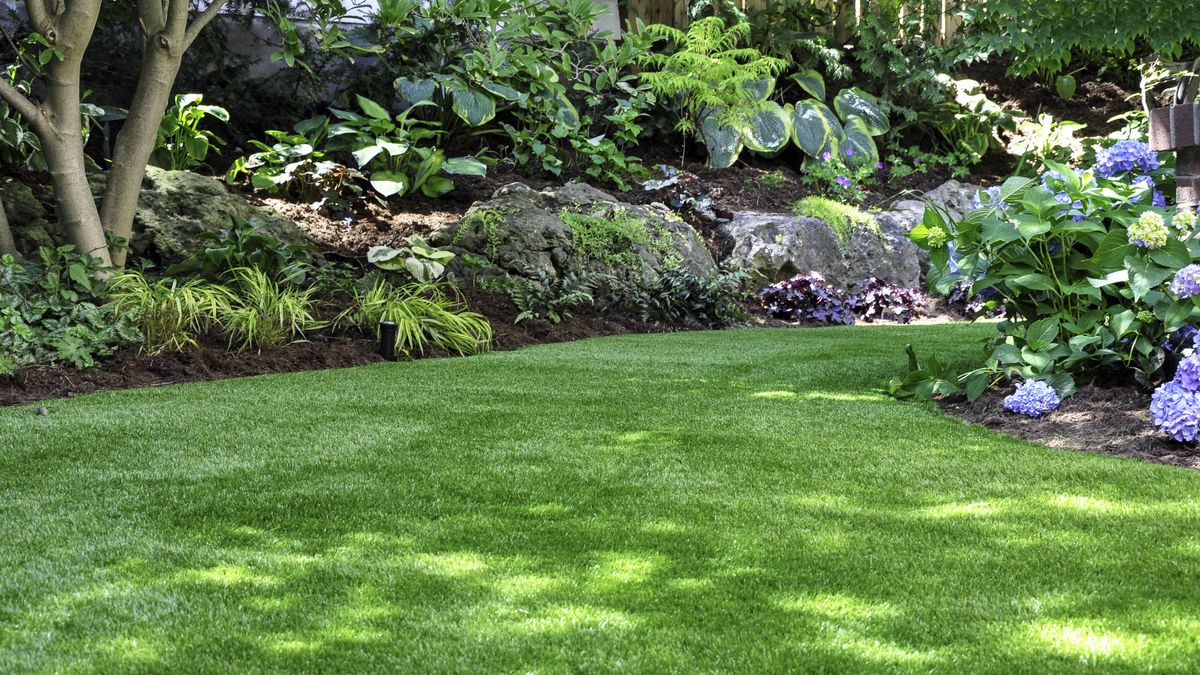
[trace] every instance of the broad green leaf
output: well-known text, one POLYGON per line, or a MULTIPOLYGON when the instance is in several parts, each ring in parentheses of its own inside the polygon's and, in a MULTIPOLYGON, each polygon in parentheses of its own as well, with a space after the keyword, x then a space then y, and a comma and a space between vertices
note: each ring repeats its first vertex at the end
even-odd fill
POLYGON ((833 101, 835 109, 844 122, 848 123, 851 117, 858 117, 864 121, 864 130, 871 136, 877 136, 887 133, 891 127, 887 117, 882 111, 877 100, 871 95, 855 87, 850 87, 839 92, 833 101))
POLYGON ((807 100, 796 103, 792 110, 793 132, 793 142, 808 155, 815 158, 826 152, 835 153, 838 149, 838 143, 843 135, 842 126, 834 112, 819 101, 807 100))
POLYGON ((487 174, 487 165, 473 157, 457 157, 446 159, 442 167, 443 173, 458 175, 483 176, 487 174))
POLYGON ((422 193, 429 197, 434 198, 441 196, 453 190, 454 186, 453 181, 442 176, 432 176, 421 187, 422 193))
POLYGON ((757 80, 748 81, 742 84, 742 89, 747 92, 753 101, 758 102, 766 101, 774 91, 776 80, 773 76, 757 80))
POLYGON ((847 165, 856 167, 873 166, 879 161, 878 149, 865 121, 857 116, 852 116, 846 121, 843 132, 843 137, 839 143, 838 149, 847 165))
POLYGON ((364 113, 373 118, 379 120, 390 120, 391 116, 388 110, 371 100, 360 95, 356 95, 357 102, 364 113))
POLYGON ((480 90, 461 88, 451 89, 452 109, 457 115, 471 126, 477 127, 491 120, 496 115, 496 107, 494 102, 488 94, 480 90))
POLYGON ((1179 269, 1187 265, 1191 262, 1191 256, 1186 245, 1178 240, 1171 240, 1165 247, 1152 250, 1149 254, 1149 258, 1160 265, 1173 269, 1179 269))
POLYGON ((385 246, 373 246, 368 249, 367 256, 368 262, 376 265, 382 269, 394 271, 402 268, 404 264, 402 257, 404 250, 385 246))
POLYGON ((818 71, 810 68, 791 75, 791 79, 797 83, 803 90, 819 101, 824 101, 826 96, 826 89, 823 77, 818 71))
POLYGON ((359 168, 363 168, 376 157, 384 151, 384 148, 377 144, 363 147, 353 151, 351 154, 354 158, 359 168))
POLYGON ((700 136, 708 152, 708 158, 707 165, 712 168, 726 168, 732 165, 737 159, 743 147, 742 133, 738 128, 732 125, 721 123, 717 114, 709 114, 702 120, 700 128, 700 136))
POLYGON ((418 186, 424 186, 428 180, 439 173, 442 167, 444 160, 444 154, 440 151, 436 151, 429 154, 421 163, 413 179, 413 185, 418 186))
POLYGON ((412 80, 406 77, 401 77, 394 81, 395 88, 400 97, 409 104, 414 104, 431 100, 436 88, 436 83, 431 79, 412 80))
POLYGON ((1009 283, 1032 290, 1045 291, 1051 291, 1056 289, 1054 282, 1046 275, 1039 273, 1029 273, 1011 279, 1009 283))
POLYGON ((561 125, 569 129, 578 129, 581 123, 578 111, 564 93, 560 92, 556 99, 557 106, 555 110, 555 121, 561 125))
POLYGON ((1070 74, 1060 75, 1056 80, 1055 87, 1057 92, 1061 99, 1065 101, 1069 100, 1075 95, 1077 86, 1076 80, 1074 76, 1070 74))
POLYGON ((768 153, 775 152, 788 143, 792 132, 790 115, 777 103, 773 101, 767 101, 762 103, 751 117, 748 125, 743 131, 743 141, 748 148, 755 152, 768 153))
POLYGON ((521 96, 520 92, 511 87, 494 82, 489 80, 485 80, 479 84, 486 91, 509 101, 517 101, 521 96))
POLYGON ((380 194, 386 198, 387 197, 402 195, 408 191, 410 185, 409 178, 402 172, 382 171, 371 174, 370 181, 371 186, 380 194))

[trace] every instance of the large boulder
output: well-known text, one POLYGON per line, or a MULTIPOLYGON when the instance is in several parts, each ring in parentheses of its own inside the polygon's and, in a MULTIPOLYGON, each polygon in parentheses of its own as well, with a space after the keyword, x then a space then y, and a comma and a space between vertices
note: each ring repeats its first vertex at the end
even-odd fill
POLYGON ((570 184, 539 192, 519 182, 498 188, 491 199, 472 205, 461 221, 437 228, 431 235, 430 243, 488 259, 497 273, 556 276, 583 269, 629 278, 653 286, 666 266, 677 265, 699 276, 708 276, 718 268, 698 233, 666 208, 621 203, 609 194, 585 184, 570 184))
MULTIPOLYGON (((148 166, 142 186, 134 222, 134 235, 131 248, 135 255, 143 256, 168 264, 179 262, 199 253, 207 244, 201 234, 226 228, 236 220, 260 222, 263 231, 284 243, 302 245, 309 242, 302 230, 291 220, 272 210, 254 206, 238 195, 230 193, 221 181, 187 171, 172 171, 148 166)), ((105 176, 97 174, 91 178, 94 192, 102 192, 105 176)))
POLYGON ((920 249, 907 238, 907 232, 915 224, 910 215, 879 214, 875 220, 876 226, 853 226, 842 237, 824 221, 816 218, 771 213, 741 212, 720 227, 732 245, 731 258, 739 264, 752 267, 771 281, 782 280, 798 274, 818 271, 834 286, 848 287, 867 277, 875 277, 906 287, 918 287, 921 273, 920 249))
POLYGON ((973 202, 980 189, 978 185, 960 182, 955 180, 949 180, 936 188, 924 194, 921 200, 903 200, 896 203, 893 207, 900 210, 914 210, 923 213, 926 202, 934 204, 944 210, 954 219, 960 219, 967 213, 974 209, 973 202))
POLYGON ((14 181, 0 182, 0 202, 3 206, 18 250, 30 252, 41 246, 53 246, 64 241, 58 225, 47 220, 47 210, 30 185, 14 181))

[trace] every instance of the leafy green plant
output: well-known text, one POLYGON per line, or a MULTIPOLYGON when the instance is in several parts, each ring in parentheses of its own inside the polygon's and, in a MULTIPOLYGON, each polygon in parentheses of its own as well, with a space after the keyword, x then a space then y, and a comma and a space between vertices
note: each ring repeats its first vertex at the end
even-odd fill
POLYGON ((572 310, 581 306, 594 304, 597 291, 600 287, 616 283, 616 279, 609 275, 587 271, 575 271, 556 276, 548 275, 545 270, 529 268, 520 276, 507 275, 500 286, 514 303, 519 311, 513 323, 529 321, 556 324, 572 317, 572 310))
POLYGON ((167 274, 174 275, 197 274, 210 281, 226 280, 233 269, 254 268, 260 270, 270 278, 296 285, 304 284, 315 260, 313 247, 282 242, 263 229, 260 221, 235 219, 228 228, 203 232, 199 237, 207 243, 200 252, 191 258, 168 269, 167 274))
POLYGON ((374 331, 377 336, 380 322, 389 320, 398 326, 396 349, 404 354, 423 353, 432 348, 441 349, 464 355, 482 352, 490 348, 493 332, 486 318, 480 314, 468 310, 465 303, 454 290, 439 282, 414 283, 395 286, 382 277, 378 277, 355 297, 351 305, 338 316, 334 323, 352 325, 364 331, 374 331))
POLYGON ((808 155, 807 166, 814 159, 830 156, 841 158, 850 167, 874 167, 879 161, 880 155, 874 137, 887 133, 891 128, 889 120, 875 97, 856 87, 844 88, 834 97, 832 110, 825 104, 826 90, 824 79, 817 71, 811 69, 791 75, 796 84, 811 96, 785 108, 791 123, 791 140, 808 155))
POLYGON ((1080 141, 1075 138, 1075 133, 1085 128, 1083 124, 1067 120, 1057 120, 1049 113, 1042 113, 1035 118, 1018 120, 1009 149, 1013 153, 1019 155, 1018 165, 1015 171, 1015 175, 1032 175, 1046 160, 1062 163, 1079 161, 1083 155, 1083 147, 1080 141))
POLYGON ((356 183, 363 178, 362 172, 326 158, 327 152, 323 150, 331 124, 327 117, 317 116, 298 122, 291 132, 272 130, 265 133, 275 141, 270 144, 255 140, 248 141, 260 151, 235 160, 226 174, 226 182, 234 183, 247 175, 253 189, 278 194, 292 194, 307 202, 324 202, 339 199, 343 193, 362 194, 356 183))
POLYGON ((306 332, 318 329, 324 325, 314 317, 316 301, 313 297, 314 288, 302 289, 277 281, 258 268, 243 267, 230 270, 231 287, 235 297, 228 307, 221 307, 218 313, 218 320, 229 337, 231 347, 237 342, 239 350, 272 348, 303 339, 306 332))
POLYGON ((67 365, 77 368, 89 368, 121 347, 138 343, 139 334, 126 317, 105 306, 105 284, 96 278, 100 268, 98 260, 77 254, 72 246, 39 249, 37 260, 18 261, 11 255, 0 256, 0 374, 9 374, 17 368, 36 365, 67 365))
POLYGON ((667 43, 668 51, 646 53, 642 59, 642 79, 671 111, 677 132, 698 137, 707 148, 709 166, 719 169, 733 165, 744 146, 763 152, 779 150, 789 138, 788 116, 780 105, 769 100, 778 76, 786 66, 787 61, 764 55, 752 48, 738 46, 749 34, 749 24, 739 23, 729 26, 720 17, 707 17, 691 24, 686 33, 670 26, 656 24, 645 27, 648 34, 667 43))
POLYGON ((227 316, 234 301, 234 294, 224 286, 193 278, 182 283, 172 277, 151 281, 139 272, 126 272, 113 278, 109 285, 109 306, 117 313, 133 323, 142 334, 142 350, 151 355, 184 350, 197 344, 196 339, 221 317, 227 316))
POLYGON ((642 256, 646 252, 655 252, 661 255, 670 255, 669 232, 654 232, 648 229, 646 222, 629 211, 620 207, 616 207, 602 214, 593 214, 564 209, 558 214, 570 231, 574 248, 584 259, 600 261, 612 268, 635 274, 646 268, 647 260, 642 256))
POLYGON ((643 321, 651 321, 671 326, 691 325, 707 328, 719 328, 746 320, 748 316, 739 300, 755 272, 749 268, 723 268, 716 273, 701 277, 676 264, 663 270, 656 289, 647 294, 647 301, 641 317, 643 321))
POLYGON ((150 164, 170 170, 188 170, 203 165, 212 147, 224 145, 224 141, 212 131, 200 127, 207 117, 227 123, 230 118, 227 110, 219 106, 203 105, 203 94, 180 94, 175 97, 175 104, 166 110, 160 123, 156 145, 150 164))
POLYGON ((923 109, 916 114, 911 127, 934 141, 935 147, 946 153, 960 153, 969 158, 969 164, 978 164, 990 150, 1004 147, 1001 132, 1013 132, 1019 114, 1005 109, 987 97, 978 81, 967 78, 954 78, 942 75, 939 80, 946 86, 952 97, 923 109))
POLYGON ((826 153, 816 160, 806 162, 800 181, 804 185, 816 188, 821 194, 852 202, 862 203, 868 198, 864 188, 877 182, 877 165, 848 165, 842 156, 826 153))
POLYGON ((405 270, 416 281, 422 283, 435 281, 443 276, 447 265, 457 256, 452 252, 440 249, 426 242, 421 236, 413 234, 405 239, 409 246, 398 248, 383 246, 373 246, 368 250, 367 261, 384 270, 391 271, 405 270))
POLYGON ((411 112, 430 102, 420 102, 394 116, 384 107, 360 95, 355 98, 363 114, 334 108, 333 113, 340 121, 329 128, 329 136, 334 146, 349 151, 360 170, 365 171, 372 188, 384 198, 400 196, 417 189, 430 198, 441 196, 454 188, 454 182, 441 174, 482 176, 486 174, 486 165, 472 157, 447 158, 443 152, 435 147, 422 146, 422 142, 438 140, 442 134, 434 124, 411 116, 411 112))
MULTIPOLYGON (((1200 242, 1194 235, 1195 216, 1175 217, 1152 205, 1153 180, 1107 170, 1078 171, 1051 162, 1042 182, 1026 178, 1012 178, 986 196, 982 207, 953 224, 934 208, 927 208, 924 222, 912 231, 911 238, 931 253, 929 283, 944 294, 960 279, 972 280, 971 295, 987 288, 997 295, 985 308, 1003 305, 1005 313, 984 365, 953 380, 972 400, 998 379, 1048 380, 1063 396, 1073 392, 1075 377, 1134 376, 1144 383, 1154 382, 1169 362, 1168 337, 1200 317, 1196 298, 1167 287, 1179 270, 1200 257, 1200 242)), ((898 387, 910 393, 926 389, 923 378, 936 370, 940 381, 951 381, 933 365, 917 368, 898 387)), ((1142 166, 1153 172, 1159 163, 1148 157, 1142 166)), ((943 382, 937 389, 944 394, 951 386, 943 382)))

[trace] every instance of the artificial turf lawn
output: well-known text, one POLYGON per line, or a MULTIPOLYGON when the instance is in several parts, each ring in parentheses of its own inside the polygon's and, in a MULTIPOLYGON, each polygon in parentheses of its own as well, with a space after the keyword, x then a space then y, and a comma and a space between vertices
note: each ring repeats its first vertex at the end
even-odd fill
POLYGON ((34 670, 159 671, 677 671, 1194 671, 1200 668, 1200 473, 1033 446, 946 418, 931 405, 892 401, 879 387, 904 366, 904 343, 964 360, 989 327, 925 326, 798 330, 756 330, 617 337, 460 359, 444 359, 100 394, 50 404, 50 416, 36 416, 32 407, 0 409, 0 673, 34 670))

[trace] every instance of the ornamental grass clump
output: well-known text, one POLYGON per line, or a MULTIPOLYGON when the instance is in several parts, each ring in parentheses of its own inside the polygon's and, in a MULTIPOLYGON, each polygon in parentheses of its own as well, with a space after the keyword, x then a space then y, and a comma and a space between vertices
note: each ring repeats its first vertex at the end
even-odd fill
POLYGON ((1009 411, 1037 419, 1058 408, 1061 402, 1061 398, 1055 389, 1048 383, 1038 380, 1030 380, 1018 384, 1014 393, 1004 398, 1004 406, 1009 411))

